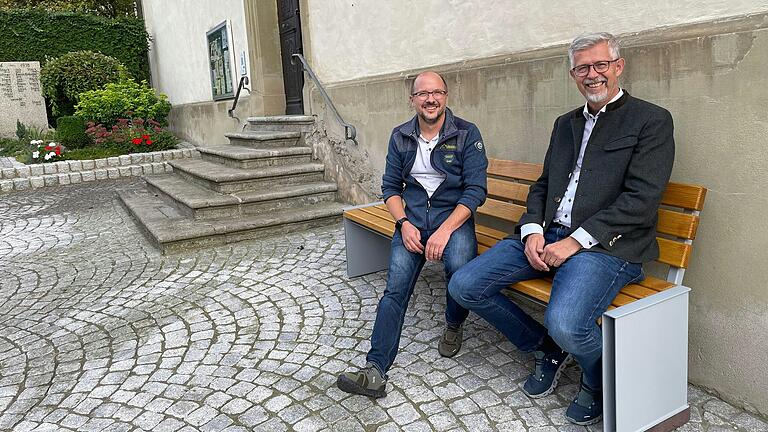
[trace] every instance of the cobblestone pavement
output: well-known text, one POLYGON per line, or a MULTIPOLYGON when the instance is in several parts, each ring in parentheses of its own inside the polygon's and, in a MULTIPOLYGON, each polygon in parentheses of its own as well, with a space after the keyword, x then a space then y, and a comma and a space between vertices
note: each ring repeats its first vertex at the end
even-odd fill
MULTIPOLYGON (((458 430, 557 431, 600 430, 567 425, 562 414, 576 389, 579 370, 572 365, 555 393, 541 400, 529 400, 519 389, 531 366, 531 356, 520 353, 474 315, 469 319, 463 351, 453 359, 441 359, 435 350, 442 324, 444 285, 441 267, 429 264, 419 280, 405 323, 400 353, 393 368, 386 398, 375 401, 339 392, 334 385, 337 373, 363 364, 378 298, 386 285, 384 272, 349 280, 345 275, 343 232, 336 227, 162 257, 148 243, 115 199, 115 191, 141 187, 141 181, 131 179, 34 190, 0 196, 0 430, 149 430, 153 431, 330 430, 458 430)), ((691 386, 692 420, 682 431, 768 431, 768 423, 691 386)))

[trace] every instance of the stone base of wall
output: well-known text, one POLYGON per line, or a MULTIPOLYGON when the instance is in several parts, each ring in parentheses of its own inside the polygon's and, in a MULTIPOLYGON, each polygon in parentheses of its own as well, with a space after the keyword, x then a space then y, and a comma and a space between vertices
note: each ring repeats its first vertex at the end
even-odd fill
POLYGON ((178 149, 165 151, 133 154, 94 160, 63 161, 50 163, 17 166, 0 170, 0 193, 6 193, 52 186, 66 185, 101 180, 108 180, 126 177, 167 173, 172 172, 172 168, 166 161, 177 159, 199 157, 199 152, 192 149, 178 149))

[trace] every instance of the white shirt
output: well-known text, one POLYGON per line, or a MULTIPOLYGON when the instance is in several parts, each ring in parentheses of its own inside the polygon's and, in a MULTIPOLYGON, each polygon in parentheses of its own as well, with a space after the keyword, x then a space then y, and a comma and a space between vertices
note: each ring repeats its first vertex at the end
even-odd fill
MULTIPOLYGON (((583 159, 588 142, 595 125, 601 113, 606 111, 607 105, 619 99, 624 93, 621 88, 618 93, 594 115, 589 112, 587 103, 585 103, 583 110, 583 114, 586 120, 580 149, 576 164, 573 170, 569 176, 569 182, 565 192, 555 213, 553 221, 554 222, 567 227, 571 227, 571 217, 573 206, 575 200, 583 159)), ((580 226, 570 236, 579 242, 583 248, 589 249, 600 242, 580 226)), ((523 239, 528 235, 536 233, 543 234, 543 227, 535 223, 529 223, 521 226, 521 238, 523 239)))
POLYGON ((445 175, 440 173, 431 165, 430 156, 439 139, 439 134, 430 140, 426 140, 423 136, 419 135, 418 140, 418 149, 414 163, 411 169, 410 174, 426 189, 429 199, 434 192, 445 179, 445 175))

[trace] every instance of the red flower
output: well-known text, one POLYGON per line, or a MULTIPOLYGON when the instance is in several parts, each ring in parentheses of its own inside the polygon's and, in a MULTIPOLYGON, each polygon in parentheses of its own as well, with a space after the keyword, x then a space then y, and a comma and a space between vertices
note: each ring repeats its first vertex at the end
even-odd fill
POLYGON ((49 151, 53 150, 53 147, 49 145, 46 145, 45 147, 45 151, 49 151))
POLYGON ((56 146, 54 150, 56 155, 58 156, 61 155, 61 148, 60 146, 56 146))
POLYGON ((145 134, 146 135, 142 135, 142 139, 147 140, 151 139, 150 138, 150 136, 145 134))
POLYGON ((146 139, 146 145, 151 145, 153 141, 150 139, 146 139))
POLYGON ((132 138, 132 143, 136 145, 140 145, 142 143, 142 139, 140 138, 134 138, 133 140, 132 138))

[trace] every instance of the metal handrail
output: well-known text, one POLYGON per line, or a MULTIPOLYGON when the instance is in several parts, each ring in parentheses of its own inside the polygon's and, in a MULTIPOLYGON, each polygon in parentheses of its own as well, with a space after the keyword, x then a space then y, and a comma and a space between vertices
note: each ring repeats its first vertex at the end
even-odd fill
POLYGON ((302 54, 297 53, 292 55, 291 63, 295 64, 294 58, 299 59, 304 69, 317 86, 327 105, 328 105, 338 121, 345 129, 345 139, 353 141, 357 146, 356 135, 356 128, 352 125, 343 120, 329 96, 312 69, 311 68, 302 54))
POLYGON ((249 84, 248 76, 245 75, 241 77, 236 93, 234 101, 232 107, 228 111, 228 117, 234 118, 233 113, 236 107, 239 100, 241 89, 245 88, 251 95, 251 90, 244 86, 249 84))

